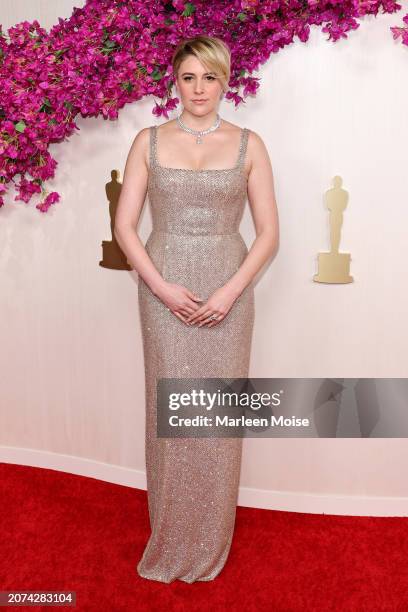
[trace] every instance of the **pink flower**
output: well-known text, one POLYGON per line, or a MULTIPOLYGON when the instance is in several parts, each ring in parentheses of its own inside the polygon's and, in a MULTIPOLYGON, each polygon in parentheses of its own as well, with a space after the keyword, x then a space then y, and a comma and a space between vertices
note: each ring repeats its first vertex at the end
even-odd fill
POLYGON ((52 204, 54 204, 59 201, 60 197, 58 193, 54 192, 51 192, 44 200, 44 201, 36 205, 36 208, 40 210, 42 212, 47 212, 49 208, 52 204))
MULTIPOLYGON (((77 117, 101 117, 116 121, 122 108, 147 96, 153 96, 160 101, 153 104, 153 116, 168 118, 170 112, 178 106, 179 99, 171 96, 172 72, 171 59, 174 48, 179 40, 202 32, 220 37, 231 48, 232 68, 226 100, 237 106, 249 95, 256 95, 261 80, 251 75, 272 56, 297 39, 307 42, 311 26, 319 26, 332 42, 347 37, 347 33, 359 27, 358 20, 368 14, 393 13, 402 7, 393 0, 330 1, 310 0, 301 3, 297 0, 239 0, 235 2, 195 0, 156 0, 152 3, 141 0, 118 2, 114 0, 87 0, 82 8, 75 7, 69 19, 61 19, 48 31, 41 27, 38 21, 24 21, 8 29, 8 37, 0 31, 0 178, 0 207, 9 182, 14 180, 17 191, 16 200, 28 202, 35 193, 41 192, 42 182, 54 177, 57 163, 48 152, 51 144, 63 142, 78 130, 77 117)), ((404 27, 390 28, 394 39, 401 37, 402 44, 408 44, 408 14, 403 19, 404 27)), ((50 206, 59 200, 59 195, 53 191, 36 207, 42 212, 47 212, 50 206)))

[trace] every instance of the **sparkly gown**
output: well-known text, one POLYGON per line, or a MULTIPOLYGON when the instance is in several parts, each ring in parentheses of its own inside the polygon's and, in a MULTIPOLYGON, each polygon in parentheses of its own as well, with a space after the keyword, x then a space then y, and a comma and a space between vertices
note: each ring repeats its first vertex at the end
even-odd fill
MULTIPOLYGON (((158 378, 247 378, 248 372, 254 316, 254 292, 251 284, 246 287, 223 320, 212 327, 188 326, 174 315, 139 276, 138 293, 144 355, 146 403, 145 450, 149 513, 151 533, 142 557, 137 565, 137 573, 144 578, 169 583, 177 579, 188 583, 213 580, 221 571, 229 554, 234 528, 241 464, 242 438, 157 438, 156 386, 158 378)), ((236 165, 226 169, 201 170, 161 167, 157 154, 157 127, 150 126, 150 160, 148 191, 153 227, 145 245, 148 254, 165 280, 184 285, 205 301, 218 288, 224 285, 241 265, 248 251, 239 229, 247 195, 247 182, 244 165, 249 130, 242 127, 236 165)))

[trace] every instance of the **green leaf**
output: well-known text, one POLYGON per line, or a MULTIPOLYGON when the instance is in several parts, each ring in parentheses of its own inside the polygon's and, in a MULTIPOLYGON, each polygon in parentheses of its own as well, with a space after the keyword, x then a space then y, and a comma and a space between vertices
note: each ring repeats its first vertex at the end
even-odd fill
POLYGON ((242 12, 237 14, 237 18, 241 21, 245 21, 247 17, 245 13, 242 12))
POLYGON ((164 73, 157 69, 156 69, 152 72, 151 76, 153 79, 153 80, 157 81, 161 79, 164 73))
POLYGON ((129 92, 131 92, 133 90, 133 86, 131 82, 127 81, 123 83, 121 83, 121 87, 129 92))
POLYGON ((19 122, 15 124, 15 127, 16 131, 21 133, 25 131, 26 126, 25 122, 22 120, 19 121, 19 122))
POLYGON ((52 112, 51 107, 52 109, 52 106, 48 98, 44 98, 43 103, 40 108, 39 111, 39 112, 43 112, 48 113, 48 114, 52 112))
POLYGON ((184 10, 182 14, 180 15, 188 17, 192 15, 195 12, 196 8, 193 3, 187 2, 184 6, 184 10))
POLYGON ((54 53, 55 57, 59 58, 63 53, 69 49, 67 48, 62 48, 64 49, 59 49, 54 53))

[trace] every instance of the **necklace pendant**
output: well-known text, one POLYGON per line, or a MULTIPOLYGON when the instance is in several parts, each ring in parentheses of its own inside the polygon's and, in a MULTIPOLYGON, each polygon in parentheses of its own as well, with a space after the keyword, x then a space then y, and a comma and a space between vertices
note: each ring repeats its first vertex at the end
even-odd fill
POLYGON ((215 122, 213 126, 205 130, 195 130, 184 125, 181 119, 181 115, 177 116, 177 122, 180 128, 186 132, 192 135, 196 136, 196 144, 202 144, 203 140, 203 136, 212 132, 217 129, 220 125, 221 120, 219 115, 217 112, 217 117, 215 122))

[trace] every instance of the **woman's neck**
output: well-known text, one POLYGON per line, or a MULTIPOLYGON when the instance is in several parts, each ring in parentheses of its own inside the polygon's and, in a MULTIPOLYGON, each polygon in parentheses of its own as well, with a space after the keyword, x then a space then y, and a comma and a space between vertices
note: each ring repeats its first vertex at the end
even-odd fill
POLYGON ((194 130, 202 131, 211 128, 216 123, 217 117, 217 112, 210 113, 202 117, 198 117, 185 111, 184 110, 180 118, 184 125, 194 130))

